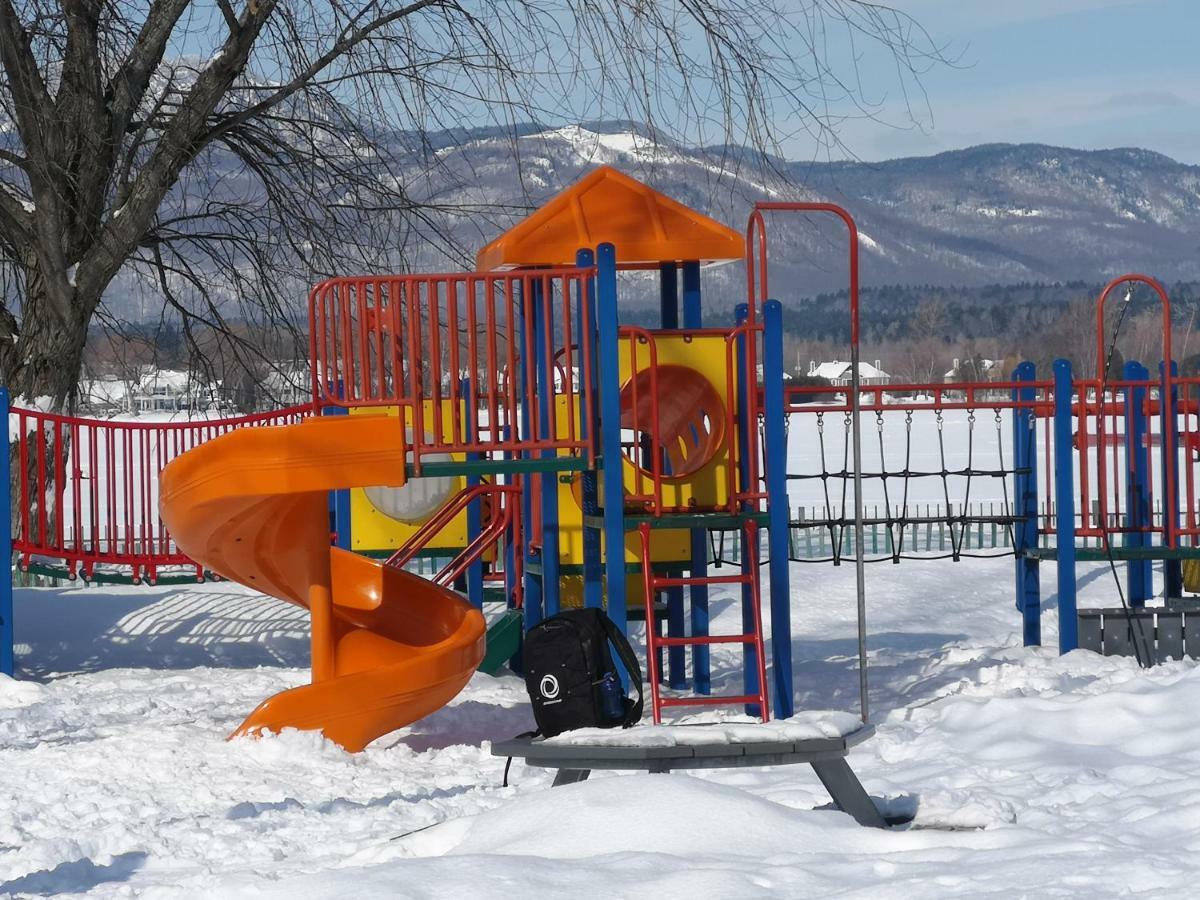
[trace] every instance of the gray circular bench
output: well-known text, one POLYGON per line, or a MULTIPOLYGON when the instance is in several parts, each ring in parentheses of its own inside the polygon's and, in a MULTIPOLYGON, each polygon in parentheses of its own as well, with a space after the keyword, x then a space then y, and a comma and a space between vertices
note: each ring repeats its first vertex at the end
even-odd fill
POLYGON ((874 735, 874 725, 864 725, 839 737, 806 738, 801 740, 731 741, 723 734, 721 740, 689 742, 667 746, 619 742, 620 732, 606 732, 602 741, 588 743, 571 734, 569 743, 562 740, 521 737, 493 743, 491 753, 496 756, 520 758, 529 766, 556 769, 554 787, 586 780, 592 770, 628 770, 658 773, 692 769, 774 766, 807 763, 811 766, 837 806, 863 825, 882 828, 888 825, 849 766, 846 758, 850 749, 874 735))

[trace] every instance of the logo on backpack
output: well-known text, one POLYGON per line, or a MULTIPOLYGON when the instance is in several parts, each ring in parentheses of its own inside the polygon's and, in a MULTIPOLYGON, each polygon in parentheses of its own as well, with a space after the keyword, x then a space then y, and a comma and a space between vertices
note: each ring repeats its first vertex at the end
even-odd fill
POLYGON ((559 683, 555 676, 547 674, 540 680, 539 689, 542 697, 547 700, 553 700, 558 697, 560 689, 559 683))

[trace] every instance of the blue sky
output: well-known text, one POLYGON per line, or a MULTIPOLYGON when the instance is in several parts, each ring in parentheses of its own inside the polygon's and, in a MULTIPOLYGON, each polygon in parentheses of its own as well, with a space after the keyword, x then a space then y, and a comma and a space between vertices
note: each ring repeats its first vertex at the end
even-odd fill
MULTIPOLYGON (((869 121, 846 122, 840 133, 854 154, 868 160, 927 154, 987 142, 1038 142, 1084 148, 1142 146, 1191 164, 1200 164, 1200 0, 892 0, 892 5, 914 16, 959 62, 956 68, 941 67, 921 77, 930 108, 918 107, 921 127, 891 128, 869 121)), ((880 60, 873 60, 865 73, 886 86, 890 79, 880 60)), ((802 159, 813 151, 798 140, 788 154, 802 159)), ((901 121, 900 109, 894 102, 888 118, 901 121)))

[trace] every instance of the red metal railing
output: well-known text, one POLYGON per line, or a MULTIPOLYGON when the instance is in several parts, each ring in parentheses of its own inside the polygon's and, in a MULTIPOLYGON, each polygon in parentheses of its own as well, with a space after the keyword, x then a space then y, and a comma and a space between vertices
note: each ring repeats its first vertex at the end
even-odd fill
POLYGON ((296 422, 312 413, 309 405, 243 417, 175 422, 96 420, 16 408, 10 412, 10 434, 15 427, 16 460, 20 473, 13 545, 20 566, 26 570, 37 557, 65 563, 68 577, 92 577, 98 565, 128 568, 135 583, 145 579, 153 583, 162 567, 193 566, 198 580, 204 576, 199 566, 176 547, 158 513, 158 476, 167 463, 192 447, 235 428, 296 422))
POLYGON ((516 595, 513 600, 515 606, 521 606, 522 581, 521 577, 522 543, 520 508, 521 486, 517 484, 482 484, 466 488, 444 505, 430 518, 394 553, 384 563, 392 568, 405 568, 437 533, 446 527, 473 502, 482 502, 487 513, 487 520, 474 539, 447 564, 432 577, 433 582, 446 586, 453 584, 455 580, 464 574, 470 565, 480 560, 488 550, 510 541, 515 549, 513 560, 516 567, 512 581, 516 595))
POLYGON ((319 403, 343 406, 398 406, 406 410, 414 468, 419 472, 423 456, 435 452, 521 452, 543 450, 592 451, 592 442, 584 438, 574 410, 581 403, 589 422, 594 399, 590 388, 593 351, 587 322, 591 320, 588 280, 596 270, 572 268, 516 272, 334 278, 319 285, 310 293, 310 326, 313 393, 319 403), (555 403, 545 411, 538 402, 538 365, 547 366, 543 375, 571 413, 561 416, 555 403))

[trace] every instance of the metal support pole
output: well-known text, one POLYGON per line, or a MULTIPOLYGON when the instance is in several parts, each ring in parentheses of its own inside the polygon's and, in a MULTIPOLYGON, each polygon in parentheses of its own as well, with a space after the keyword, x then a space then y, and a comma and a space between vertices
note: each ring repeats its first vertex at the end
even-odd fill
MULTIPOLYGON (((329 492, 331 529, 335 536, 334 545, 342 549, 348 550, 352 549, 352 522, 350 492, 347 488, 329 492)), ((320 409, 321 415, 349 415, 349 408, 340 406, 327 405, 320 409)), ((343 386, 340 382, 334 388, 339 398, 343 396, 343 386)))
MULTIPOLYGON (((663 329, 679 329, 679 295, 678 270, 674 261, 660 263, 660 324, 663 329)), ((684 588, 680 586, 666 588, 667 614, 667 633, 669 637, 683 637, 685 632, 684 588)), ((668 647, 668 683, 674 690, 687 688, 686 667, 686 648, 682 646, 668 647)))
MULTIPOLYGON (((467 567, 466 576, 467 598, 477 609, 482 609, 484 596, 483 585, 483 559, 477 559, 467 567)), ((466 514, 467 521, 466 546, 470 547, 482 530, 482 517, 481 500, 475 499, 468 503, 466 514)), ((467 410, 463 417, 465 437, 468 442, 472 443, 476 440, 475 429, 477 410, 467 410)), ((471 382, 474 375, 461 379, 460 389, 461 403, 469 404, 473 395, 471 382)), ((480 476, 472 474, 467 476, 466 483, 468 487, 477 487, 481 482, 480 476)), ((469 461, 481 459, 481 453, 471 452, 465 455, 469 461)))
POLYGON ((611 242, 599 245, 597 256, 597 288, 598 352, 595 356, 600 378, 599 391, 602 454, 605 579, 608 616, 623 633, 627 632, 623 455, 621 444, 620 372, 616 269, 616 252, 611 242))
MULTIPOLYGON (((582 547, 583 600, 586 607, 601 608, 604 602, 603 566, 600 529, 589 523, 589 518, 600 514, 597 470, 590 468, 581 473, 581 504, 583 516, 582 547)), ((595 361, 595 353, 598 346, 596 318, 596 279, 590 276, 583 287, 587 294, 586 304, 581 290, 577 306, 577 330, 582 347, 585 341, 595 361)), ((587 387, 593 397, 592 418, 588 421, 586 405, 580 404, 581 433, 592 446, 598 446, 600 430, 597 415, 599 410, 598 397, 598 365, 593 361, 590 376, 590 383, 587 387)), ((576 255, 576 264, 583 269, 595 266, 595 253, 590 249, 580 249, 576 255)))
MULTIPOLYGON (((554 343, 554 305, 552 297, 546 296, 543 283, 536 280, 533 284, 532 307, 533 320, 529 332, 536 362, 535 387, 537 394, 539 432, 537 438, 541 441, 555 440, 555 400, 553 347, 554 343)), ((543 611, 546 616, 558 614, 560 605, 560 578, 558 473, 550 467, 536 475, 540 485, 541 531, 541 582, 543 611)), ((548 465, 558 456, 556 449, 544 449, 537 452, 548 465)))
POLYGON ((8 424, 9 420, 10 401, 8 388, 0 388, 0 418, 5 423, 2 442, 5 463, 3 481, 0 487, 0 513, 4 519, 0 529, 0 543, 4 548, 5 556, 9 562, 9 574, 0 585, 0 674, 13 676, 15 668, 15 638, 13 616, 14 610, 12 580, 14 575, 12 546, 11 501, 11 450, 8 424))
POLYGON ((775 714, 779 719, 793 716, 790 573, 789 552, 789 509, 786 472, 787 446, 783 379, 784 361, 782 305, 772 298, 764 303, 763 375, 766 494, 769 519, 769 550, 773 699, 775 714))
MULTIPOLYGON (((683 264, 682 285, 683 327, 690 329, 703 328, 702 302, 699 261, 690 261, 683 264)), ((709 592, 707 584, 692 584, 689 590, 692 636, 707 636, 710 632, 709 603, 709 592)), ((692 528, 690 532, 690 578, 708 578, 708 531, 703 528, 692 528)), ((700 644, 692 647, 693 687, 697 694, 711 694, 710 649, 708 645, 700 644)))
MULTIPOLYGON (((1013 409, 1013 447, 1015 515, 1019 518, 1014 527, 1014 544, 1016 579, 1016 605, 1022 616, 1024 646, 1041 646, 1041 614, 1040 561, 1024 554, 1038 547, 1038 481, 1036 417, 1032 408, 1020 406, 1013 409)), ((1033 382, 1036 378, 1035 366, 1030 362, 1023 362, 1017 366, 1012 378, 1017 382, 1033 382)), ((1023 386, 1012 389, 1012 400, 1029 405, 1036 400, 1036 388, 1023 386)))
MULTIPOLYGON (((1177 364, 1172 360, 1160 364, 1159 374, 1160 380, 1160 424, 1161 446, 1160 461, 1164 491, 1169 483, 1172 487, 1173 495, 1168 502, 1163 501, 1164 533, 1167 533, 1167 518, 1172 519, 1170 533, 1177 533, 1179 527, 1180 491, 1180 475, 1170 480, 1167 476, 1168 467, 1176 473, 1181 473, 1179 450, 1178 418, 1174 411, 1178 409, 1178 388, 1175 382, 1178 372, 1177 364)), ((1183 594, 1182 561, 1177 559, 1164 560, 1164 598, 1180 598, 1183 594)))
MULTIPOLYGON (((524 627, 526 631, 539 623, 544 617, 540 574, 531 571, 531 563, 535 566, 540 562, 532 557, 533 525, 533 485, 536 475, 524 474, 520 476, 522 485, 521 495, 523 528, 523 545, 519 551, 524 555, 523 576, 524 586, 523 593, 524 627)), ((520 440, 529 440, 535 437, 532 430, 532 401, 527 392, 527 367, 530 359, 531 333, 532 323, 526 322, 522 284, 514 281, 512 297, 508 301, 514 304, 514 317, 517 324, 518 356, 517 389, 515 393, 518 398, 519 410, 520 440)))
POLYGON ((1069 360, 1059 359, 1054 362, 1054 461, 1059 637, 1060 653, 1066 653, 1078 648, 1077 594, 1075 528, 1075 501, 1072 393, 1073 387, 1072 369, 1069 360))
MULTIPOLYGON (((758 424, 747 421, 748 391, 756 389, 755 385, 747 383, 747 339, 745 333, 739 333, 736 339, 736 394, 739 483, 743 490, 754 490, 755 486, 750 484, 750 460, 748 448, 752 447, 750 430, 758 424)), ((756 695, 759 689, 757 652, 753 644, 743 644, 743 694, 756 695)), ((750 634, 755 630, 754 589, 748 582, 741 586, 742 612, 742 634, 750 634)), ((749 552, 747 546, 741 546, 740 567, 743 575, 750 575, 756 554, 749 552)), ((735 309, 735 324, 740 327, 747 321, 749 309, 747 304, 739 304, 735 309)), ((745 704, 747 714, 758 717, 762 713, 757 704, 745 704)), ((743 515, 751 514, 754 510, 752 503, 744 502, 740 510, 743 515)), ((748 529, 742 528, 739 535, 743 542, 749 540, 748 529)))
MULTIPOLYGON (((1150 526, 1151 516, 1148 480, 1150 476, 1148 439, 1149 429, 1145 409, 1147 390, 1142 386, 1125 389, 1126 523, 1134 531, 1126 532, 1124 545, 1133 548, 1144 548, 1150 545, 1149 533, 1143 530, 1150 526)), ((1151 560, 1130 560, 1126 563, 1128 600, 1131 607, 1143 607, 1152 594, 1153 577, 1151 560)), ((1126 381, 1146 382, 1149 378, 1148 370, 1138 362, 1128 360, 1123 368, 1126 381)))

